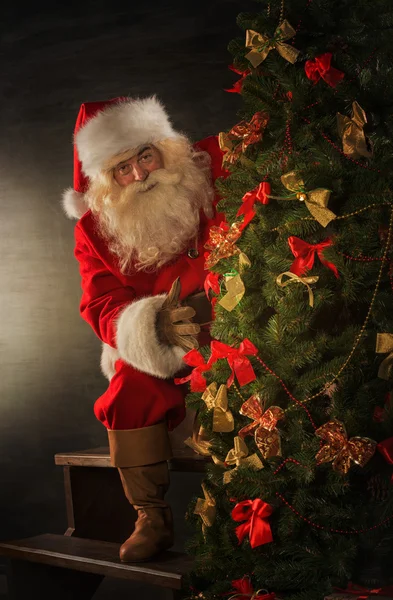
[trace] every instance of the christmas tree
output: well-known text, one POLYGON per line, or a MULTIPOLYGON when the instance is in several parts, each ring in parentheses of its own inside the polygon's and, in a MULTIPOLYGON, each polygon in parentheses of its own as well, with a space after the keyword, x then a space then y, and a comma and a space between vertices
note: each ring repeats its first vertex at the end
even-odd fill
POLYGON ((189 406, 198 411, 203 437, 193 445, 211 457, 200 498, 191 505, 188 517, 197 527, 190 549, 197 558, 189 598, 284 598, 288 600, 322 600, 336 589, 356 585, 371 587, 393 583, 392 557, 393 527, 393 411, 390 404, 393 354, 392 188, 393 124, 393 47, 391 43, 393 8, 389 0, 264 0, 257 15, 241 14, 237 20, 243 35, 230 43, 234 70, 241 76, 230 91, 242 93, 244 107, 232 129, 219 135, 229 176, 218 183, 226 223, 212 230, 206 254, 206 290, 216 307, 212 347, 190 352, 185 359, 192 367, 189 406))

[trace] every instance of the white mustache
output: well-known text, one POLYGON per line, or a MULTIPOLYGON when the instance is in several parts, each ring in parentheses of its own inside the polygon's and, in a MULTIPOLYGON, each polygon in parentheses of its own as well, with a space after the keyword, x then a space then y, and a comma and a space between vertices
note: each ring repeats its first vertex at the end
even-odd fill
POLYGON ((176 185, 180 183, 182 178, 182 174, 178 172, 172 172, 165 169, 157 169, 149 174, 146 180, 142 182, 133 182, 133 190, 135 193, 144 192, 148 190, 153 186, 159 183, 166 184, 176 185))

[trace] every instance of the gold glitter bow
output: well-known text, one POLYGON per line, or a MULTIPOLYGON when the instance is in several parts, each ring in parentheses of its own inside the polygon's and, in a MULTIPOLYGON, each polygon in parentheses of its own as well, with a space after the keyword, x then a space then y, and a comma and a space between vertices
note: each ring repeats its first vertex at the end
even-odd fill
POLYGON ((390 378, 390 373, 393 363, 393 334, 385 333, 377 334, 376 345, 376 353, 390 353, 382 362, 379 368, 378 377, 387 380, 390 378))
POLYGON ((296 32, 286 19, 276 29, 274 37, 270 38, 266 35, 261 34, 253 30, 246 30, 246 47, 252 50, 245 56, 255 68, 265 60, 271 50, 276 49, 284 59, 293 64, 296 62, 299 52, 297 49, 283 42, 295 36, 296 32))
POLYGON ((242 146, 232 138, 231 138, 229 134, 220 131, 218 138, 220 149, 225 153, 223 159, 223 164, 226 162, 230 164, 234 164, 241 158, 242 154, 242 146))
POLYGON ((204 494, 204 499, 200 498, 197 499, 196 505, 194 510, 194 514, 199 515, 202 520, 202 529, 204 536, 206 533, 206 528, 211 527, 215 521, 216 513, 216 503, 214 498, 212 494, 207 490, 206 486, 202 482, 201 486, 204 494))
POLYGON ((241 236, 241 223, 233 223, 229 229, 219 226, 211 226, 209 233, 209 239, 205 246, 206 249, 211 250, 210 254, 207 257, 205 263, 205 269, 209 269, 215 265, 220 260, 240 253, 240 249, 234 244, 241 236))
POLYGON ((239 432, 239 437, 243 438, 248 435, 254 433, 255 442, 263 458, 267 459, 274 456, 281 456, 281 441, 279 432, 276 426, 278 421, 284 417, 284 411, 279 407, 273 406, 265 411, 258 396, 252 395, 241 407, 239 413, 254 420, 252 423, 242 428, 239 432))
POLYGON ((248 457, 248 448, 244 441, 240 437, 236 436, 234 439, 234 448, 229 451, 225 459, 225 463, 228 465, 236 465, 234 469, 227 471, 224 475, 223 480, 225 484, 229 483, 239 466, 244 466, 249 467, 255 470, 260 470, 264 467, 256 453, 248 457))
POLYGON ((344 154, 352 158, 367 157, 371 157, 372 153, 369 148, 363 129, 367 122, 366 113, 355 100, 352 105, 352 119, 337 112, 337 123, 339 134, 342 139, 343 145, 343 150, 344 154))
POLYGON ((357 436, 348 439, 344 424, 335 419, 333 419, 316 430, 315 434, 327 443, 321 448, 315 457, 318 463, 324 463, 333 461, 333 469, 342 474, 346 474, 351 466, 351 461, 362 467, 371 459, 375 452, 377 443, 371 439, 357 436))
POLYGON ((220 305, 225 309, 230 312, 239 304, 243 297, 245 293, 245 287, 240 275, 240 274, 234 275, 225 275, 225 285, 227 292, 225 295, 218 303, 220 305))
POLYGON ((296 198, 300 201, 304 202, 312 216, 325 228, 330 222, 336 218, 335 214, 327 208, 327 206, 331 193, 330 189, 318 188, 307 193, 304 188, 304 181, 294 170, 281 177, 281 180, 283 184, 287 189, 296 193, 296 198))
POLYGON ((289 271, 281 273, 276 279, 276 284, 283 288, 293 283, 300 283, 306 286, 308 290, 309 296, 309 303, 310 307, 314 307, 314 295, 310 285, 311 284, 315 283, 319 280, 319 276, 301 277, 289 271), (287 281, 281 282, 284 276, 288 277, 287 281))
POLYGON ((213 432, 229 432, 234 430, 234 419, 232 413, 228 408, 227 388, 225 384, 221 384, 217 392, 217 383, 213 382, 207 388, 203 394, 202 399, 205 403, 208 409, 213 409, 213 432))
POLYGON ((239 159, 244 163, 250 163, 251 161, 242 155, 250 145, 259 142, 262 138, 263 133, 269 121, 269 115, 265 112, 260 111, 255 113, 249 122, 244 120, 235 125, 228 133, 221 132, 218 139, 220 148, 224 153, 223 163, 235 164, 239 159))

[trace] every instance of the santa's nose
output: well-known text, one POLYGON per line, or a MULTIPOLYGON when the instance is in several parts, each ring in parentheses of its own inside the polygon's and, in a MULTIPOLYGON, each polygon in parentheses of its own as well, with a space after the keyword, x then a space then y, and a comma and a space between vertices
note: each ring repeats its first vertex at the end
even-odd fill
POLYGON ((138 164, 135 164, 133 168, 133 172, 135 181, 145 181, 148 176, 149 173, 142 166, 138 164))

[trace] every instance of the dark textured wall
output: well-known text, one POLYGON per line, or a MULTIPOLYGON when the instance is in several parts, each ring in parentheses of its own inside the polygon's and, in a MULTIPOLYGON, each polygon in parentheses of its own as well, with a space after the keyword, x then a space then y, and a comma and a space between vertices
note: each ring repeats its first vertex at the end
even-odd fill
MULTIPOLYGON (((1 208, 0 231, 0 408, 0 539, 15 538, 43 532, 63 532, 65 521, 61 470, 53 462, 54 453, 106 444, 106 432, 91 412, 94 401, 105 389, 105 381, 99 370, 100 344, 78 313, 80 290, 77 264, 73 256, 73 223, 62 214, 60 199, 62 190, 72 184, 72 131, 80 103, 123 95, 143 95, 157 93, 167 106, 177 128, 186 132, 195 140, 229 127, 234 123, 240 103, 239 96, 223 92, 237 78, 226 68, 232 59, 225 49, 229 40, 240 33, 235 23, 237 13, 248 8, 251 3, 232 0, 164 1, 104 3, 81 0, 60 8, 56 3, 32 4, 22 12, 20 3, 9 4, 2 16, 2 58, 0 129, 0 196, 1 208)), ((186 504, 192 485, 190 477, 173 481, 181 490, 186 504)))

